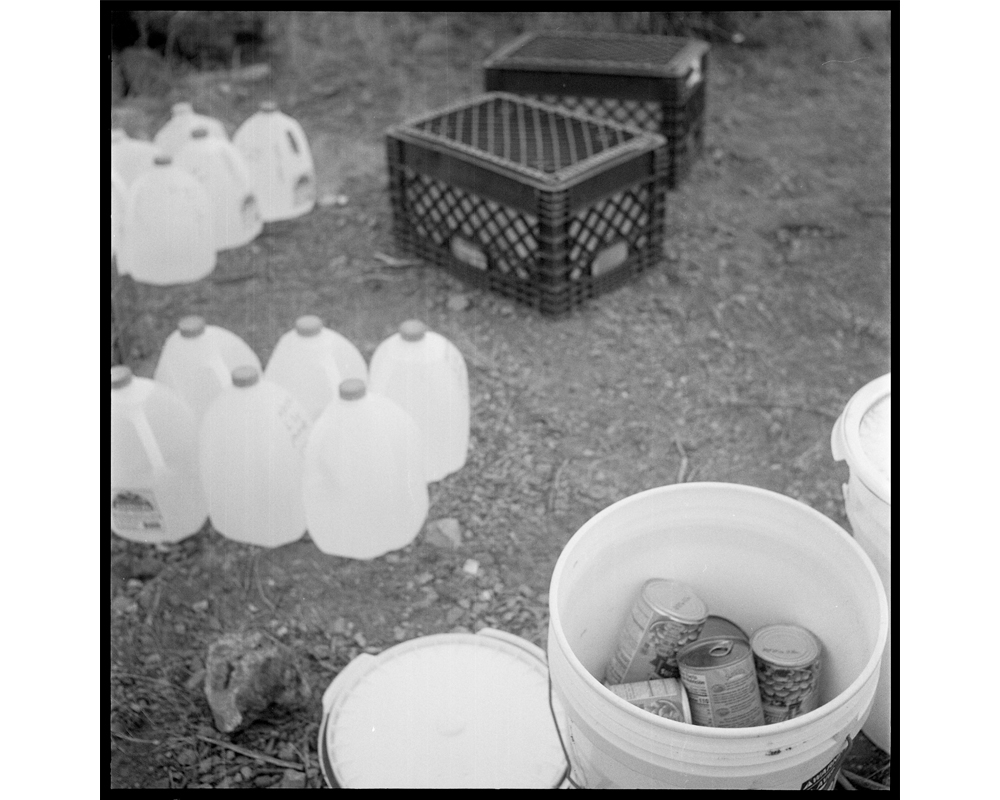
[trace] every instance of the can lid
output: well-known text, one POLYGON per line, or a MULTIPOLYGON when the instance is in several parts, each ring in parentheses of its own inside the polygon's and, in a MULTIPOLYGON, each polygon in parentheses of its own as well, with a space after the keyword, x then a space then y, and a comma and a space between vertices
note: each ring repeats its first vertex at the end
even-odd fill
POLYGON ((366 671, 331 700, 323 745, 338 786, 346 788, 556 788, 564 776, 566 763, 550 708, 547 669, 543 659, 509 633, 444 633, 420 637, 390 648, 373 658, 366 671))
POLYGON ((677 580, 669 579, 651 579, 643 585, 643 594, 655 611, 666 614, 681 622, 697 623, 703 621, 707 615, 707 607, 688 584, 677 580))
POLYGON ((401 337, 406 341, 414 342, 422 339, 428 330, 427 326, 422 322, 418 320, 407 320, 401 324, 399 329, 401 337))
POLYGON ((199 336, 204 332, 206 325, 204 318, 197 315, 189 315, 182 318, 178 324, 178 329, 182 337, 187 338, 193 338, 199 336))
POLYGON ((116 365, 111 368, 111 383, 112 389, 118 389, 127 386, 132 380, 133 374, 128 366, 122 365, 116 365))
POLYGON ((266 100, 261 102, 260 107, 260 111, 267 113, 277 112, 277 103, 273 100, 266 100))
POLYGON ((343 380, 339 386, 339 396, 345 400, 356 400, 365 396, 366 388, 364 381, 357 378, 343 380))
POLYGON ((296 320, 295 327, 299 335, 306 337, 318 336, 323 331, 323 322, 320 317, 313 315, 305 315, 300 317, 296 320))
POLYGON ((772 664, 784 667, 801 667, 812 663, 820 654, 820 644, 813 634, 800 626, 784 624, 766 626, 756 631, 751 638, 751 646, 755 655, 772 664))
POLYGON ((851 398, 834 427, 832 438, 834 456, 837 460, 846 459, 851 470, 869 490, 886 503, 891 503, 892 459, 892 379, 890 373, 869 382, 851 398))
POLYGON ((208 137, 208 129, 205 127, 199 127, 191 130, 191 138, 197 139, 204 138, 208 137))
POLYGON ((242 388, 253 386, 259 381, 259 373, 256 367, 249 365, 243 365, 235 368, 232 372, 232 381, 234 386, 242 388))
POLYGON ((171 110, 172 114, 176 115, 180 114, 193 113, 193 106, 190 102, 182 101, 183 102, 178 102, 172 105, 171 110))
POLYGON ((159 166, 172 165, 172 157, 168 155, 157 155, 154 159, 154 164, 159 166))
POLYGON ((677 652, 677 659, 679 667, 702 668, 709 667, 726 666, 747 657, 751 651, 751 645, 744 639, 729 637, 713 637, 706 639, 699 639, 684 646, 677 652))

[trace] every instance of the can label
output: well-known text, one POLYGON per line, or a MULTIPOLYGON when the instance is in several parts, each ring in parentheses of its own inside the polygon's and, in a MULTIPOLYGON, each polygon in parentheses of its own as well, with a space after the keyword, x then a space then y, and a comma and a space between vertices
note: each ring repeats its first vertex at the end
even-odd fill
POLYGON ((656 679, 625 684, 612 685, 607 687, 612 692, 633 705, 655 715, 681 722, 692 723, 690 707, 683 685, 677 679, 656 679))
POLYGON ((812 633, 801 627, 790 625, 773 625, 761 629, 755 633, 751 643, 766 724, 772 724, 797 717, 815 709, 818 705, 819 694, 820 650, 819 642, 812 633))
POLYGON ((677 667, 677 652, 687 644, 697 639, 705 620, 704 604, 683 582, 653 579, 645 584, 625 623, 614 655, 606 670, 605 679, 606 684, 623 684, 659 678, 677 678, 679 674, 677 667), (662 593, 669 596, 669 607, 653 603, 649 597, 655 596, 658 590, 668 590, 662 593))
POLYGON ((713 727, 750 727, 764 725, 764 718, 752 654, 748 643, 738 640, 713 639, 694 643, 685 648, 678 656, 681 680, 688 694, 694 724, 713 727))

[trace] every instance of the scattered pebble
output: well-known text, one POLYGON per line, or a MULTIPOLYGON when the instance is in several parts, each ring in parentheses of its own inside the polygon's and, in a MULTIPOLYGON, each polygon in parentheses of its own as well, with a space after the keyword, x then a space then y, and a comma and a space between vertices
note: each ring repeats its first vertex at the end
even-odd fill
POLYGON ((463 566, 463 571, 474 576, 479 574, 480 565, 478 561, 474 559, 468 559, 463 566))
POLYGON ((425 537, 426 541, 438 547, 449 549, 456 549, 460 547, 462 542, 462 534, 458 519, 448 517, 430 522, 426 525, 425 537))
POLYGON ((208 610, 209 604, 209 600, 201 600, 192 604, 192 609, 196 612, 202 613, 208 610))
POLYGON ((448 298, 446 305, 449 310, 458 312, 466 310, 469 306, 469 300, 467 295, 462 293, 451 293, 448 298))
POLYGON ((289 630, 286 625, 281 625, 275 632, 278 637, 283 637, 288 634, 289 630))

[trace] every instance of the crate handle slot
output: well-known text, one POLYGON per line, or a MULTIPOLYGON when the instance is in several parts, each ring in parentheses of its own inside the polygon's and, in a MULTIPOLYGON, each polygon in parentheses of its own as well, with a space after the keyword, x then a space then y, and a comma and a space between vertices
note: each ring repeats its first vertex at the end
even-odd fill
POLYGON ((488 260, 486 254, 479 248, 475 245, 456 235, 452 237, 450 245, 451 252, 457 259, 470 266, 484 271, 488 269, 488 260))
POLYGON ((595 277, 602 275, 618 267, 625 262, 629 254, 629 248, 627 242, 623 241, 619 241, 600 251, 593 260, 591 268, 592 274, 595 277))

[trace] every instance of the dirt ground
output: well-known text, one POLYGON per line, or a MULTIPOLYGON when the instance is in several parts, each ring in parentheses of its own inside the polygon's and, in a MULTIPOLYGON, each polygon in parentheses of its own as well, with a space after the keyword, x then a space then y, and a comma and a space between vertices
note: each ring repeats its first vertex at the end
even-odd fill
MULTIPOLYGON (((683 481, 726 481, 763 487, 799 499, 849 529, 840 492, 848 467, 831 459, 831 425, 857 388, 892 369, 891 51, 887 19, 848 20, 769 47, 713 44, 708 82, 705 153, 681 187, 668 195, 668 236, 662 265, 558 320, 462 284, 430 266, 392 266, 376 254, 401 257, 391 238, 383 136, 387 125, 481 91, 483 58, 530 25, 582 27, 573 15, 306 14, 288 33, 288 49, 267 74, 247 68, 157 75, 166 90, 117 98, 111 108, 112 123, 151 138, 179 99, 222 120, 231 133, 266 98, 275 98, 305 129, 316 161, 320 198, 346 197, 346 204, 324 203, 301 219, 267 226, 251 245, 221 254, 214 275, 195 284, 167 288, 115 282, 128 363, 137 375, 151 376, 163 341, 183 314, 195 313, 242 336, 265 363, 279 337, 303 313, 316 313, 368 356, 405 319, 417 317, 458 345, 469 366, 473 426, 467 465, 431 488, 430 521, 454 517, 463 531, 460 548, 442 547, 421 534, 409 547, 369 562, 325 556, 307 539, 272 550, 242 546, 207 529, 177 545, 157 547, 128 543, 111 534, 110 774, 112 788, 323 786, 315 753, 322 690, 353 657, 425 634, 496 626, 545 647, 549 581, 562 547, 584 522, 614 501, 648 488, 683 481), (223 632, 261 627, 297 650, 314 699, 300 711, 279 711, 230 737, 215 730, 201 683, 207 646, 223 632), (208 738, 299 765, 293 770, 221 747, 208 738), (481 564, 475 578, 461 569, 469 558, 481 564)), ((847 764, 854 772, 888 787, 891 760, 861 736, 847 764)))

